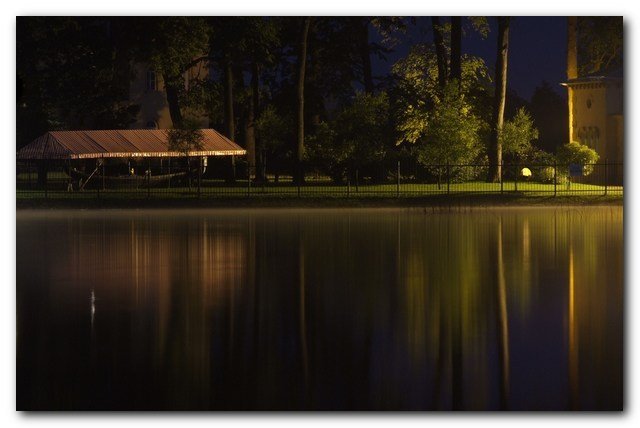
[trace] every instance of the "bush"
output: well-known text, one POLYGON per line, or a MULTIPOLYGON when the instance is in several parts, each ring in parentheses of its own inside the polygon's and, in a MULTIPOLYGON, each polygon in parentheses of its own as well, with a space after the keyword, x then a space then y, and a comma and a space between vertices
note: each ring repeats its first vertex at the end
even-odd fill
MULTIPOLYGON (((533 178, 537 181, 544 183, 553 184, 554 180, 554 166, 547 166, 533 170, 533 178)), ((567 181, 567 177, 565 173, 558 169, 557 177, 557 183, 562 184, 567 181)))
POLYGON ((559 148, 557 156, 559 166, 559 170, 566 174, 568 173, 568 166, 572 164, 584 165, 583 175, 586 176, 592 173, 594 168, 593 166, 599 159, 599 155, 592 149, 585 145, 580 144, 579 142, 573 141, 573 142, 566 144, 559 148))

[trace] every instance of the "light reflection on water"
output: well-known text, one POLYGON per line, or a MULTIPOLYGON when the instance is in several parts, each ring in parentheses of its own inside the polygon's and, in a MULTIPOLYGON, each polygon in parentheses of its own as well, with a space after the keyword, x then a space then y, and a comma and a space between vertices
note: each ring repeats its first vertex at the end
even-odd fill
POLYGON ((490 409, 620 409, 622 405, 623 212, 621 207, 475 210, 467 213, 392 209, 331 210, 285 210, 17 212, 17 317, 18 325, 17 388, 18 409, 490 409))

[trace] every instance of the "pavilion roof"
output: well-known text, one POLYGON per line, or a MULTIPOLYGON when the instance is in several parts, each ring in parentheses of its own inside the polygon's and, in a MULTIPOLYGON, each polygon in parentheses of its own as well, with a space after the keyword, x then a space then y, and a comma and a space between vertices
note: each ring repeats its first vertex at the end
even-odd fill
MULTIPOLYGON (((184 156, 184 152, 168 151, 168 140, 169 130, 141 129, 133 130, 95 130, 73 131, 50 131, 20 149, 17 154, 17 159, 75 159, 121 157, 177 157, 184 156)), ((217 156, 246 155, 246 150, 213 129, 202 129, 203 137, 202 148, 189 152, 189 156, 217 156)))

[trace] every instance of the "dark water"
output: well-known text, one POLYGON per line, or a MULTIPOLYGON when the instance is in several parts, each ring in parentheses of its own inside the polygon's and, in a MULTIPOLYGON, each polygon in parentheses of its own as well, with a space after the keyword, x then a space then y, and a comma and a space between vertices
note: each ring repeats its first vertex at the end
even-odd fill
POLYGON ((414 210, 300 210, 17 212, 17 407, 21 409, 326 409, 336 410, 489 409, 621 409, 623 394, 623 216, 622 207, 479 210, 463 213, 437 213, 414 210))

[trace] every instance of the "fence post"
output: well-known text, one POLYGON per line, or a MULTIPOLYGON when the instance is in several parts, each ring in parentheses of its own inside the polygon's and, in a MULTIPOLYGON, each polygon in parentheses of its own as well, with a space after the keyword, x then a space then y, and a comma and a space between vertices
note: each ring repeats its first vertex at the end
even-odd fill
POLYGON ((557 196, 557 161, 554 161, 554 197, 557 196))
POLYGON ((447 182, 447 194, 451 193, 450 192, 450 165, 448 161, 447 162, 446 166, 447 182))
POLYGON ((150 178, 151 174, 150 165, 150 159, 148 159, 147 167, 148 166, 146 173, 147 177, 147 198, 150 198, 150 178))
POLYGON ((500 177, 499 175, 500 183, 500 193, 503 194, 504 190, 503 184, 504 166, 505 166, 503 160, 501 160, 500 177))
POLYGON ((198 188, 197 195, 199 200, 201 197, 201 179, 203 162, 202 161, 203 157, 201 156, 199 156, 198 171, 198 188))
POLYGON ((606 158, 605 157, 604 166, 604 179, 605 183, 604 188, 604 194, 606 197, 608 190, 608 176, 607 172, 608 170, 607 165, 608 163, 606 158))
POLYGON ((397 164, 397 175, 396 192, 396 196, 399 197, 400 191, 400 162, 398 159, 397 164))
POLYGON ((251 183, 251 166, 249 163, 247 166, 247 197, 250 197, 251 183))
POLYGON ((357 194, 359 191, 359 184, 358 173, 359 173, 358 169, 356 169, 355 174, 355 190, 357 194))
POLYGON ((298 179, 296 180, 297 182, 297 192, 299 198, 301 195, 301 189, 302 173, 302 169, 301 165, 298 165, 298 179))
POLYGON ((101 159, 102 175, 102 189, 104 192, 105 188, 105 167, 104 154, 101 159))
POLYGON ((44 170, 44 181, 45 199, 48 199, 48 172, 49 162, 45 160, 44 165, 45 172, 44 170))

